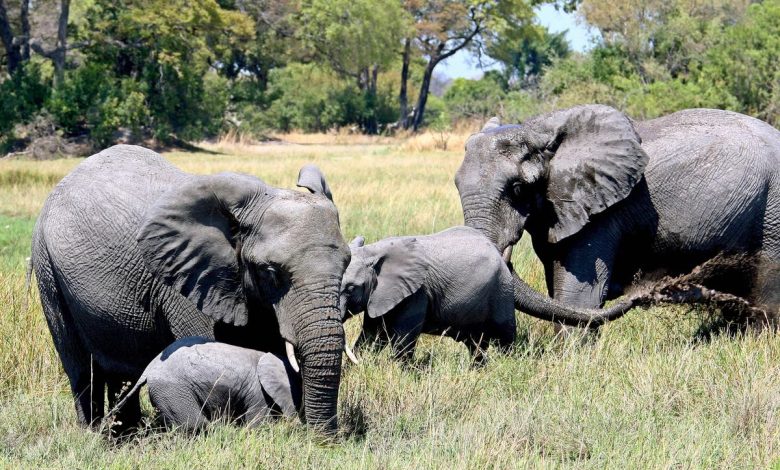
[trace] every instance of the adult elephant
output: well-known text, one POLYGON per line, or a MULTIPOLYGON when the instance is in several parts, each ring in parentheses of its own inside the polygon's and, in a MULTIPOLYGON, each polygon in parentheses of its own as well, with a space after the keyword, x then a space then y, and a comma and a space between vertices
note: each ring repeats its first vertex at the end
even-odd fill
POLYGON ((646 122, 636 122, 609 106, 585 105, 537 116, 520 125, 501 126, 495 117, 467 141, 465 157, 455 177, 466 224, 482 231, 502 251, 509 252, 525 230, 530 234, 535 251, 544 265, 549 295, 577 307, 595 307, 622 293, 638 274, 682 274, 705 262, 722 261, 701 280, 705 285, 747 298, 777 313, 780 295, 780 132, 762 121, 732 112, 702 109, 686 110, 646 122))
MULTIPOLYGON (((135 146, 114 146, 87 159, 59 183, 47 199, 34 230, 32 256, 43 308, 55 345, 71 385, 80 422, 95 425, 104 415, 104 386, 112 402, 125 381, 136 381, 150 360, 172 341, 191 335, 254 346, 265 351, 285 353, 285 341, 295 349, 302 369, 304 421, 334 431, 344 337, 338 305, 340 281, 351 254, 340 232, 338 214, 325 179, 316 167, 303 167, 297 185, 308 188, 313 194, 274 188, 251 176, 231 173, 208 176, 191 175, 178 170, 153 151, 135 146)), ((137 394, 125 405, 119 420, 126 426, 136 423, 141 416, 137 394)))

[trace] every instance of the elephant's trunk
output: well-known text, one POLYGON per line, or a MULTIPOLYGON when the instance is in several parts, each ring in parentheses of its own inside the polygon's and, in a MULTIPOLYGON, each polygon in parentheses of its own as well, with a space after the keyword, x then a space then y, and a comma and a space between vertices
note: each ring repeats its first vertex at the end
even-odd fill
POLYGON ((517 243, 521 237, 526 218, 509 206, 507 201, 500 198, 495 198, 484 195, 482 191, 463 193, 461 197, 465 225, 480 232, 502 252, 509 247, 517 243), (495 223, 502 220, 503 224, 495 223))
POLYGON ((519 277, 510 266, 513 277, 515 307, 519 310, 532 316, 542 319, 571 326, 598 326, 622 316, 634 306, 637 300, 633 298, 622 301, 607 309, 582 309, 568 306, 559 301, 543 295, 532 288, 519 277))
POLYGON ((344 332, 337 305, 315 307, 316 312, 308 311, 306 317, 315 319, 297 330, 298 342, 297 352, 301 360, 301 371, 303 382, 303 418, 306 423, 331 434, 337 430, 337 405, 342 363, 342 353, 344 349, 344 332))

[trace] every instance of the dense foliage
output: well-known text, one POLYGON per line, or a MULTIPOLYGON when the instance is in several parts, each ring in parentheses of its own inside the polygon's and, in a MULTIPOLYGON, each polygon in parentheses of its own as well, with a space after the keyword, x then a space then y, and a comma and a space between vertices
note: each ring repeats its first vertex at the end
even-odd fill
POLYGON ((73 0, 0 0, 0 144, 7 150, 32 138, 31 124, 45 122, 63 138, 83 138, 97 147, 120 141, 189 141, 213 137, 229 131, 257 138, 273 130, 319 132, 345 127, 372 133, 430 123, 446 126, 463 119, 482 119, 495 113, 513 122, 552 108, 594 101, 613 105, 642 120, 687 107, 718 107, 748 113, 776 125, 780 122, 780 0, 753 2, 746 0, 631 0, 617 5, 608 0, 557 1, 557 6, 575 11, 597 34, 598 39, 587 53, 573 53, 563 33, 552 34, 534 20, 535 0, 425 0, 340 1, 300 0, 73 0), (427 97, 436 87, 435 66, 452 55, 471 53, 500 66, 478 80, 455 79, 441 97, 427 97))

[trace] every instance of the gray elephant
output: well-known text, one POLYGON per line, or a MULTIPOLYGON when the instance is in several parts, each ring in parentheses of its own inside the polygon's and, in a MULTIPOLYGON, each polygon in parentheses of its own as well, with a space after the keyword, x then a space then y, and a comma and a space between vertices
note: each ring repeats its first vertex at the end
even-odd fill
POLYGON ((556 318, 571 324, 598 323, 616 318, 627 312, 630 302, 604 312, 578 312, 562 308, 548 299, 545 306, 535 305, 533 300, 518 297, 526 294, 515 291, 511 271, 491 242, 477 230, 467 227, 455 227, 435 234, 423 236, 391 237, 366 246, 361 236, 350 242, 352 257, 342 280, 341 309, 344 320, 350 314, 365 312, 362 332, 356 344, 356 349, 368 342, 390 343, 397 357, 408 359, 413 355, 417 339, 421 333, 444 335, 465 343, 478 363, 484 361, 483 353, 491 340, 503 347, 511 346, 516 334, 515 304, 534 305, 530 312, 549 320, 556 318))
MULTIPOLYGON (((780 132, 762 121, 732 112, 702 109, 686 110, 645 122, 635 122, 614 108, 598 105, 586 105, 538 116, 520 125, 501 126, 496 118, 467 140, 465 157, 455 177, 466 224, 483 232, 507 257, 525 229, 530 235, 536 253, 544 265, 549 295, 572 306, 594 308, 619 295, 638 275, 683 274, 706 262, 725 260, 703 283, 721 291, 742 296, 777 313, 780 300, 780 132)), ((519 290, 523 281, 515 277, 519 290)))
MULTIPOLYGON (((302 374, 304 421, 328 431, 336 430, 336 412, 344 337, 338 304, 341 277, 349 261, 349 250, 341 235, 336 208, 325 179, 316 167, 303 167, 297 183, 313 194, 274 188, 251 176, 229 173, 207 176, 185 174, 152 151, 136 146, 114 146, 87 159, 57 185, 45 203, 34 230, 32 256, 43 308, 56 348, 70 382, 80 423, 95 425, 104 415, 104 385, 112 405, 124 381, 136 381, 150 360, 174 340, 193 335, 276 353, 288 352, 293 360, 299 359, 302 374)), ((141 419, 137 395, 129 398, 117 419, 129 427, 141 419)))
MULTIPOLYGON (((128 392, 127 397, 136 395, 142 386, 146 383, 152 405, 157 409, 166 424, 190 432, 199 430, 215 419, 226 419, 252 427, 279 416, 294 416, 300 404, 301 397, 300 378, 291 365, 279 356, 273 354, 212 341, 201 337, 188 337, 178 340, 166 348, 150 362, 133 388, 128 392)), ((124 403, 120 401, 116 408, 121 408, 124 403)))

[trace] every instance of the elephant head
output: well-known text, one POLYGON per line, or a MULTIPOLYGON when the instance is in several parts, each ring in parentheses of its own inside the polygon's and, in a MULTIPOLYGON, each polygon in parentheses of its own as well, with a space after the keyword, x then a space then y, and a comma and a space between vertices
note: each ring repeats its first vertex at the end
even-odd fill
POLYGON ((253 323, 263 325, 278 323, 279 334, 295 351, 300 359, 303 384, 303 416, 306 422, 330 430, 336 429, 336 411, 344 336, 339 314, 338 301, 341 278, 350 258, 349 250, 341 235, 337 211, 324 178, 316 167, 308 166, 301 169, 298 185, 307 188, 311 193, 272 188, 256 178, 246 175, 227 173, 210 176, 192 176, 160 197, 156 205, 149 210, 145 221, 137 235, 138 246, 150 271, 164 284, 179 292, 213 320, 239 326, 247 324, 249 318, 273 311, 276 318, 253 323))
POLYGON ((583 228, 590 218, 625 198, 641 178, 649 158, 641 147, 641 140, 628 117, 613 108, 599 105, 585 105, 536 117, 521 125, 501 126, 496 118, 491 119, 480 132, 471 136, 467 142, 465 158, 456 175, 455 181, 460 195, 466 224, 482 231, 502 251, 517 242, 528 223, 550 243, 556 243, 576 233, 583 228))
POLYGON ((371 318, 378 318, 388 313, 405 299, 419 290, 424 282, 426 265, 414 238, 391 238, 365 247, 363 237, 358 237, 350 243, 352 257, 342 280, 341 301, 342 316, 345 320, 347 315, 364 312, 371 318))
MULTIPOLYGON (((497 118, 491 119, 481 131, 468 139, 464 161, 456 173, 455 182, 461 198, 465 224, 483 232, 506 257, 525 229, 549 243, 557 243, 581 230, 591 218, 627 197, 641 177, 649 159, 641 146, 641 140, 628 117, 613 108, 599 105, 586 105, 555 112, 530 119, 521 125, 501 126, 497 118)), ((522 285, 523 293, 532 293, 522 285)))

